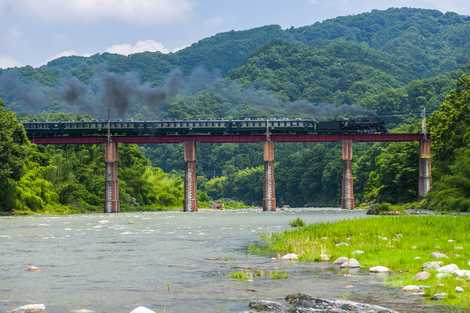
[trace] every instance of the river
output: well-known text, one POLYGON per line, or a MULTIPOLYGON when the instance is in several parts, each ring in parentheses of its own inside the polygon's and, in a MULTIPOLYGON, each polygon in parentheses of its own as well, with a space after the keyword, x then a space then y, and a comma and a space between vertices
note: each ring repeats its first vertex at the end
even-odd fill
POLYGON ((248 255, 245 250, 248 244, 256 242, 262 234, 287 229, 289 221, 298 216, 310 223, 365 216, 363 212, 349 212, 333 209, 291 209, 276 213, 264 213, 253 210, 227 211, 204 211, 196 214, 175 212, 149 213, 124 213, 116 215, 105 215, 101 214, 51 217, 0 217, 0 313, 24 304, 33 303, 45 303, 50 313, 66 313, 75 309, 88 308, 100 313, 127 313, 141 304, 158 312, 181 313, 206 313, 239 312, 247 309, 248 302, 253 299, 281 299, 290 293, 299 292, 327 298, 343 298, 382 305, 404 312, 415 313, 446 312, 445 308, 426 306, 418 296, 405 295, 400 290, 384 287, 382 278, 362 272, 349 277, 340 273, 332 266, 324 264, 301 264, 248 255), (272 280, 262 279, 251 282, 232 281, 228 277, 229 273, 243 268, 288 271, 288 280, 272 280), (29 264, 40 267, 40 272, 25 271, 29 264))

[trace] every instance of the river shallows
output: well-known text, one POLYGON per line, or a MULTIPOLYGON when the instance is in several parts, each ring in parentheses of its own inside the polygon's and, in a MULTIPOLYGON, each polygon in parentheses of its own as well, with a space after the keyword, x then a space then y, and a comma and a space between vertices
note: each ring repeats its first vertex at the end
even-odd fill
POLYGON ((399 290, 384 287, 380 278, 366 273, 345 277, 330 266, 318 264, 296 264, 247 255, 245 249, 247 245, 256 241, 261 234, 285 229, 293 218, 300 217, 309 223, 365 216, 363 212, 347 212, 338 210, 292 209, 276 213, 264 213, 253 210, 217 212, 208 211, 195 214, 187 214, 176 212, 154 213, 135 213, 112 215, 84 215, 57 217, 10 217, 0 218, 0 313, 26 303, 45 303, 50 313, 65 313, 77 308, 88 308, 105 313, 125 313, 140 305, 170 313, 235 312, 244 310, 250 299, 279 299, 290 293, 301 292, 328 298, 343 297, 359 301, 380 304, 405 312, 445 312, 445 309, 424 307, 420 298, 402 294, 399 290), (228 278, 229 273, 245 268, 288 271, 289 280, 258 280, 250 283, 233 281, 228 278), (30 264, 40 267, 41 271, 33 273, 24 270, 30 264))

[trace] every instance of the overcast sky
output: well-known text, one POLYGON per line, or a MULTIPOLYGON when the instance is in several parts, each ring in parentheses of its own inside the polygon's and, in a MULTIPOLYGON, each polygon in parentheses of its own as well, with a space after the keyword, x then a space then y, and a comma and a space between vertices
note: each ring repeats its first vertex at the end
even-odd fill
POLYGON ((39 66, 56 57, 67 55, 88 55, 105 51, 124 54, 146 51, 158 51, 167 52, 177 50, 203 38, 223 31, 247 29, 268 24, 278 24, 284 27, 306 25, 329 18, 363 12, 373 9, 383 9, 391 7, 413 7, 430 8, 470 15, 470 0, 281 0, 90 0, 0 0, 0 68, 23 65, 39 66))

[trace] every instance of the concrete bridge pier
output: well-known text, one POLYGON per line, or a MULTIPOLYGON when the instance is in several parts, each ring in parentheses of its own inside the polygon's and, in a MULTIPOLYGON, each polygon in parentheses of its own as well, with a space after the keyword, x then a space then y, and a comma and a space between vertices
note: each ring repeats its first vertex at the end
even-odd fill
POLYGON ((184 182, 184 203, 183 212, 198 212, 197 199, 197 195, 196 164, 196 143, 193 141, 189 142, 184 142, 184 158, 186 165, 185 177, 184 182))
POLYGON ((353 186, 352 163, 352 140, 342 140, 342 153, 343 169, 341 189, 341 208, 349 210, 354 209, 355 205, 354 191, 353 186))
POLYGON ((431 156, 432 158, 431 147, 431 140, 426 138, 420 140, 419 170, 419 175, 418 198, 421 199, 427 196, 432 186, 432 163, 431 156))
POLYGON ((263 211, 276 211, 276 196, 275 187, 274 164, 274 143, 270 141, 264 143, 264 155, 265 173, 264 177, 263 200, 263 211))
POLYGON ((111 142, 107 142, 105 145, 105 163, 106 167, 105 172, 105 206, 104 213, 118 213, 120 210, 119 192, 118 169, 118 156, 117 143, 111 142))

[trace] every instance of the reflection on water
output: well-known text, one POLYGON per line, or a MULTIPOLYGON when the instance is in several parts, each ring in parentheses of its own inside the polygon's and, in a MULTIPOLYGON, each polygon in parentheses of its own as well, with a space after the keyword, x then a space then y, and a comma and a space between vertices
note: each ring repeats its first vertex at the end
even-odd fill
POLYGON ((384 287, 380 278, 364 272, 346 277, 330 266, 323 264, 294 264, 268 258, 246 255, 245 247, 259 239, 260 234, 286 229, 289 220, 299 216, 309 223, 365 216, 360 212, 346 212, 338 210, 292 209, 276 213, 264 213, 252 210, 216 212, 208 211, 195 214, 175 213, 138 213, 111 215, 88 215, 57 217, 12 217, 0 218, 0 313, 26 303, 45 303, 50 313, 64 313, 81 307, 109 313, 128 312, 140 304, 153 309, 172 313, 203 312, 235 312, 244 310, 250 299, 280 299, 289 293, 298 292, 329 298, 345 298, 388 306, 403 312, 446 312, 442 309, 425 307, 419 297, 404 295, 398 290, 384 287), (254 268, 266 270, 281 270, 289 272, 289 280, 257 280, 253 282, 239 282, 228 279, 228 274, 241 268, 254 268), (39 266, 42 272, 32 273, 24 270, 29 265, 39 266))

